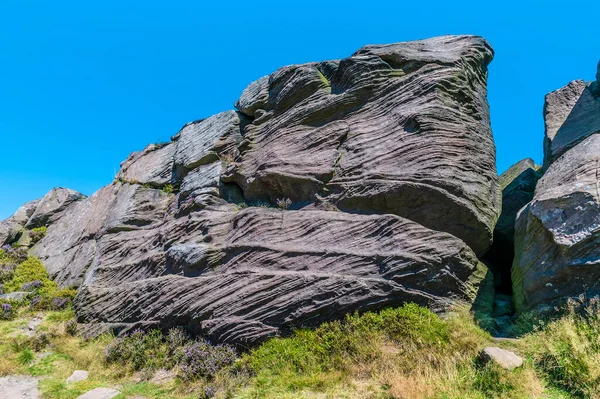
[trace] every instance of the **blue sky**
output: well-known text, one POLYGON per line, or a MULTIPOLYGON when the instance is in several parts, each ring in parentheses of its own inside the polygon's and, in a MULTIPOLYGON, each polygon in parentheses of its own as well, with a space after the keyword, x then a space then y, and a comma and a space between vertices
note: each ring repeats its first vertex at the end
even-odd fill
POLYGON ((89 195, 112 180, 121 162, 132 151, 143 149, 150 142, 165 141, 186 122, 229 109, 248 83, 285 65, 346 57, 363 45, 411 40, 446 34, 475 34, 487 37, 497 54, 490 68, 489 98, 500 173, 521 158, 530 157, 541 163, 543 130, 542 109, 544 95, 574 79, 592 80, 600 54, 599 28, 600 2, 596 1, 408 1, 236 1, 68 1, 1 0, 0 5, 0 131, 2 150, 0 157, 0 219, 8 216, 24 202, 41 196, 55 186, 70 187, 89 195))

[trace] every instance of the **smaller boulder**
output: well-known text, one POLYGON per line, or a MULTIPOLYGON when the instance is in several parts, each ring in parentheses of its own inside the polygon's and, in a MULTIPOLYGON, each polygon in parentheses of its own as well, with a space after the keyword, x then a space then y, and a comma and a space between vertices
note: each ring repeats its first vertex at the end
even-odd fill
POLYGON ((519 356, 513 352, 509 351, 496 347, 485 347, 480 354, 480 358, 484 363, 492 362, 496 363, 501 367, 507 370, 511 371, 522 366, 523 364, 523 358, 519 356))
POLYGON ((107 388, 96 388, 84 394, 79 396, 77 399, 111 399, 120 394, 120 392, 116 390, 107 388))
POLYGON ((30 293, 30 292, 21 291, 18 291, 9 293, 1 295, 0 294, 0 299, 8 300, 19 301, 19 302, 25 300, 30 293))
POLYGON ((70 377, 67 378, 66 382, 69 383, 73 383, 81 381, 86 380, 89 378, 89 373, 88 371, 80 370, 75 370, 70 377))
POLYGON ((176 376, 174 372, 173 371, 165 370, 158 370, 154 375, 150 381, 151 383, 158 384, 165 384, 170 382, 174 380, 176 376))

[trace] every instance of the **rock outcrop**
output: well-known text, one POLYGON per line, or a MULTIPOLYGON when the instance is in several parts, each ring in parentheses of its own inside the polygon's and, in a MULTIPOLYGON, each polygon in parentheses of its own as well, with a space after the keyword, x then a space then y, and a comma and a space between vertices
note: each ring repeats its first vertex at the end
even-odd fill
POLYGON ((585 82, 577 79, 560 89, 548 94, 545 99, 544 116, 546 130, 544 144, 544 170, 547 170, 552 163, 568 150, 592 134, 600 132, 600 102, 597 82, 585 82))
POLYGON ((0 246, 11 243, 17 240, 19 236, 22 232, 30 217, 33 215, 40 200, 34 200, 23 205, 9 218, 0 222, 0 246))
MULTIPOLYGON (((19 208, 14 215, 7 219, 0 222, 0 246, 7 244, 17 243, 22 236, 27 234, 29 230, 41 227, 46 227, 57 221, 71 204, 85 198, 84 195, 73 190, 58 187, 53 189, 40 199, 29 202, 19 208)), ((30 240, 22 240, 28 244, 30 240)))
POLYGON ((238 183, 248 199, 275 202, 277 198, 289 198, 296 204, 312 203, 353 213, 389 213, 408 218, 434 230, 449 232, 467 243, 477 254, 482 255, 491 245, 493 228, 499 214, 500 196, 495 167, 495 149, 490 129, 486 90, 487 65, 492 57, 492 50, 485 41, 475 37, 443 37, 428 40, 380 46, 366 46, 347 59, 286 67, 252 84, 242 95, 236 106, 252 121, 245 128, 239 155, 224 176, 224 181, 238 183))
POLYGON ((533 201, 519 213, 516 225, 516 253, 512 274, 515 303, 518 310, 551 305, 566 297, 579 295, 583 293, 590 295, 600 294, 600 154, 600 135, 596 134, 587 138, 568 151, 552 164, 538 183, 533 201))
POLYGON ((599 82, 585 83, 581 81, 575 81, 547 96, 545 111, 546 126, 545 155, 545 173, 538 183, 533 200, 520 213, 517 219, 515 237, 516 253, 512 271, 515 304, 518 310, 546 307, 559 304, 569 297, 577 297, 582 294, 592 296, 600 294, 599 274, 600 258, 600 133, 600 103, 599 82))
POLYGON ((448 36, 421 41, 363 48, 347 59, 285 67, 249 85, 235 105, 237 109, 187 124, 169 143, 148 146, 144 151, 132 154, 123 164, 115 182, 86 199, 72 203, 33 249, 59 284, 80 287, 74 303, 79 320, 93 334, 108 328, 124 332, 133 328, 183 326, 217 341, 250 346, 270 336, 340 317, 349 312, 373 310, 410 301, 435 307, 460 299, 473 301, 486 268, 476 258, 488 250, 500 208, 500 188, 495 168, 495 149, 490 129, 486 90, 487 66, 494 54, 485 40, 471 36, 448 36))

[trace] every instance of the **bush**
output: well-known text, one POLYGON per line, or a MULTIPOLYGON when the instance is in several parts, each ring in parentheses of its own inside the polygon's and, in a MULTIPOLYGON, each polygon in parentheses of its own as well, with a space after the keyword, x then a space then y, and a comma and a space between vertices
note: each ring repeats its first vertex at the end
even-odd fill
POLYGON ((35 228, 30 231, 29 234, 31 241, 31 245, 33 245, 40 241, 43 237, 44 238, 47 232, 47 228, 44 226, 36 228, 35 228))
POLYGON ((371 312, 363 314, 347 315, 344 320, 325 323, 314 330, 298 330, 289 338, 273 338, 253 351, 246 359, 248 366, 256 371, 267 369, 276 374, 287 372, 292 374, 303 373, 318 373, 324 371, 344 369, 347 364, 368 362, 379 355, 379 347, 387 342, 392 342, 403 350, 406 358, 410 361, 409 354, 425 348, 435 351, 443 351, 450 341, 451 336, 448 326, 435 314, 426 308, 413 304, 406 304, 402 307, 385 309, 378 313, 371 312))
POLYGON ((199 339, 185 345, 181 362, 181 368, 180 377, 184 380, 190 381, 200 378, 212 378, 221 370, 226 367, 231 365, 236 360, 237 356, 235 349, 231 346, 227 345, 219 345, 213 346, 208 341, 199 339))
POLYGON ((60 297, 54 297, 52 301, 52 305, 51 309, 56 310, 63 310, 67 308, 69 304, 69 299, 60 297))
POLYGON ((0 305, 0 320, 10 320, 14 318, 15 317, 15 313, 13 305, 9 303, 5 302, 0 305))
POLYGON ((40 280, 35 280, 30 282, 23 284, 21 288, 23 291, 36 292, 41 288, 42 288, 43 284, 40 280))
POLYGON ((0 282, 5 282, 10 280, 13 278, 15 269, 17 264, 11 263, 8 264, 6 264, 0 265, 0 282))
POLYGON ((167 184, 162 187, 162 191, 167 194, 172 194, 174 192, 174 188, 173 185, 169 184, 167 184))
POLYGON ((30 344, 34 351, 39 352, 50 344, 50 340, 48 335, 46 333, 42 333, 35 336, 31 338, 30 344))
POLYGON ((39 259, 31 257, 15 267, 13 278, 11 280, 5 283, 5 289, 9 292, 17 291, 22 289, 23 285, 35 281, 39 281, 43 284, 37 291, 42 295, 46 295, 51 294, 57 291, 57 286, 49 277, 48 273, 39 259))
POLYGON ((158 330, 152 330, 147 333, 140 330, 135 330, 132 334, 117 338, 108 345, 105 350, 105 359, 107 363, 114 363, 128 365, 135 371, 146 369, 153 370, 163 368, 167 360, 168 351, 166 347, 163 343, 163 338, 162 333, 158 330))
POLYGON ((223 368, 233 363, 236 358, 236 353, 233 347, 226 345, 220 345, 214 346, 204 340, 190 341, 189 337, 182 329, 171 329, 165 337, 159 330, 152 330, 146 333, 140 330, 135 331, 129 335, 117 338, 107 345, 105 349, 105 361, 110 364, 118 364, 128 366, 134 371, 145 370, 170 369, 180 364, 180 377, 188 381, 203 377, 211 378, 223 368))

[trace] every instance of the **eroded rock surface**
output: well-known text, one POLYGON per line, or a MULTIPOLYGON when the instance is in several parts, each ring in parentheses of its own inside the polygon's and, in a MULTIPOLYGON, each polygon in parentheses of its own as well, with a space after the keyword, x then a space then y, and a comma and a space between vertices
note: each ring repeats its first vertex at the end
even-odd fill
POLYGON ((597 82, 587 83, 581 80, 576 80, 562 88, 546 95, 544 112, 546 131, 544 145, 544 169, 548 169, 551 164, 569 149, 590 135, 600 132, 600 95, 597 82))
POLYGON ((487 66, 493 54, 488 44, 479 37, 448 37, 363 48, 347 59, 286 67, 250 85, 236 105, 253 121, 245 127, 240 153, 225 179, 238 184, 248 199, 274 202, 279 198, 289 198, 296 204, 316 203, 324 207, 331 206, 351 213, 390 213, 408 218, 434 230, 446 231, 462 239, 478 254, 484 254, 491 244, 493 227, 499 214, 500 196, 495 167, 495 149, 490 129, 486 90, 487 66))
POLYGON ((27 203, 22 206, 9 218, 0 222, 0 246, 9 243, 13 242, 17 239, 19 234, 23 231, 25 225, 33 214, 40 200, 36 200, 27 203))
POLYGON ((7 376, 5 377, 0 377, 0 399, 37 399, 42 398, 38 388, 38 379, 30 376, 7 376))
POLYGON ((568 151, 552 164, 538 183, 533 201, 521 211, 517 219, 515 240, 516 248, 516 255, 512 271, 515 304, 519 310, 552 304, 556 301, 569 296, 577 296, 585 292, 591 296, 600 294, 600 155, 600 135, 596 134, 587 138, 568 151))
POLYGON ((29 202, 22 206, 9 218, 0 222, 0 245, 17 243, 22 236, 22 246, 28 246, 30 241, 27 234, 30 229, 41 227, 46 227, 59 220, 68 208, 75 202, 85 198, 84 194, 72 190, 59 187, 53 189, 40 199, 29 202))
POLYGON ((476 256, 488 250, 500 206, 500 190, 495 169, 495 150, 490 130, 486 90, 487 67, 493 52, 485 40, 471 36, 450 36, 415 42, 365 47, 347 59, 285 67, 247 87, 236 104, 238 111, 229 111, 185 125, 170 143, 150 146, 125 160, 115 182, 86 199, 73 203, 59 220, 48 227, 47 235, 33 249, 59 284, 81 287, 74 303, 79 321, 92 334, 109 328, 124 331, 139 327, 185 326, 216 341, 252 345, 270 336, 340 317, 349 312, 373 310, 410 301, 435 307, 460 299, 474 300, 484 271, 476 256), (275 208, 280 201, 288 210, 275 208))
MULTIPOLYGON (((550 308, 563 302, 570 297, 577 297, 582 294, 592 296, 600 294, 599 276, 600 252, 600 109, 599 81, 589 83, 574 81, 566 86, 547 95, 545 107, 546 136, 544 144, 545 155, 544 164, 545 173, 538 183, 533 200, 518 214, 515 236, 515 258, 512 270, 514 297, 517 310, 536 308, 550 308)), ((600 63, 597 77, 600 78, 600 63)))

